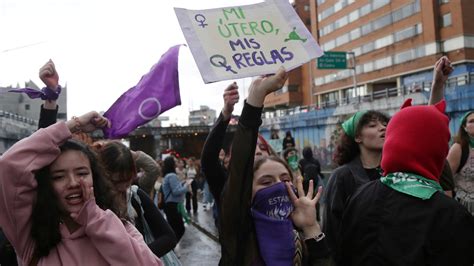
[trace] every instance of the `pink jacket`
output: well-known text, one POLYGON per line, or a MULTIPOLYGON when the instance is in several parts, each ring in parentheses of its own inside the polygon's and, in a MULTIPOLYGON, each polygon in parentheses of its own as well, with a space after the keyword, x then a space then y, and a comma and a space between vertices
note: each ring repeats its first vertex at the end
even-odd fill
MULTIPOLYGON (((28 265, 33 253, 35 244, 30 235, 32 207, 35 200, 37 183, 33 173, 54 161, 60 153, 59 145, 72 136, 64 122, 60 122, 47 128, 39 130, 30 136, 18 142, 5 153, 0 159, 0 226, 14 247, 20 260, 20 264, 28 265)), ((62 240, 56 247, 51 250, 48 256, 40 259, 38 265, 162 265, 161 261, 153 254, 144 242, 141 234, 130 224, 124 225, 116 215, 109 210, 104 211, 97 206, 94 201, 89 201, 84 206, 77 221, 84 226, 71 234, 65 226, 61 224, 60 229, 62 240)))

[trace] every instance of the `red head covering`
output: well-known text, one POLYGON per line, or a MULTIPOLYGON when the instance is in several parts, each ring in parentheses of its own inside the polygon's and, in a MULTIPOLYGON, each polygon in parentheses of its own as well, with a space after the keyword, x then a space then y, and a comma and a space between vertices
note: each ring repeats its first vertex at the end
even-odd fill
POLYGON ((449 119, 444 113, 446 104, 444 100, 435 105, 425 106, 411 106, 411 99, 407 99, 399 111, 393 116, 388 125, 386 131, 386 139, 384 144, 381 165, 384 170, 384 175, 395 172, 407 172, 417 174, 430 179, 437 181, 442 171, 449 148, 448 144, 450 137, 449 126, 449 119))

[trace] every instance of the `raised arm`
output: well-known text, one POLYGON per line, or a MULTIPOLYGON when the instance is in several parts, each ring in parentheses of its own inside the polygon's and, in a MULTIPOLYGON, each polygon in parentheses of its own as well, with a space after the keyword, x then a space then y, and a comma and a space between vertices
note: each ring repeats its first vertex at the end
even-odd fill
POLYGON ((223 264, 240 264, 238 261, 244 258, 233 258, 231 255, 245 243, 252 226, 250 215, 251 198, 252 190, 254 156, 258 133, 258 129, 261 124, 261 114, 264 100, 266 95, 282 87, 287 77, 284 69, 280 69, 276 74, 265 78, 258 78, 253 81, 250 87, 250 92, 241 115, 236 133, 235 134, 232 147, 229 176, 223 193, 220 239, 222 246, 222 254, 223 264))
POLYGON ((70 134, 78 130, 89 132, 97 127, 107 125, 107 120, 101 116, 96 112, 91 112, 78 118, 70 120, 66 122, 61 122, 37 131, 29 137, 18 142, 9 149, 0 159, 0 226, 14 247, 19 257, 24 261, 28 261, 31 257, 34 247, 33 242, 30 236, 31 226, 31 216, 33 204, 36 199, 37 191, 36 193, 37 183, 35 177, 35 172, 44 167, 50 164, 59 156, 60 152, 59 146, 72 136, 70 134))
POLYGON ((445 56, 443 56, 435 63, 433 73, 433 78, 432 85, 429 102, 429 106, 435 104, 444 99, 444 92, 445 84, 449 76, 453 72, 453 68, 449 59, 445 56))
POLYGON ((226 131, 235 105, 239 101, 238 87, 235 82, 228 86, 224 92, 223 98, 224 100, 224 106, 218 118, 207 137, 202 151, 201 162, 202 171, 209 185, 210 190, 219 207, 220 203, 220 198, 225 182, 225 173, 223 167, 219 161, 219 153, 222 148, 226 131))
POLYGON ((160 174, 160 167, 152 157, 145 153, 141 151, 132 151, 132 155, 135 160, 136 167, 138 172, 138 169, 142 169, 145 174, 138 179, 138 186, 150 196, 153 190, 155 182, 160 174))
MULTIPOLYGON (((59 94, 58 90, 60 90, 59 83, 59 76, 57 72, 53 61, 50 59, 44 66, 40 68, 39 72, 39 76, 45 85, 47 89, 51 91, 52 95, 59 94)), ((58 107, 55 99, 46 99, 41 107, 39 122, 38 128, 44 128, 55 123, 57 119, 58 107)))

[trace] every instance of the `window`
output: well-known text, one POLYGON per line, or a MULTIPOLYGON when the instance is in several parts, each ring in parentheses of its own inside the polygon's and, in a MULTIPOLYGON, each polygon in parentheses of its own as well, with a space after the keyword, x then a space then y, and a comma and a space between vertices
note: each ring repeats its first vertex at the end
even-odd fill
POLYGON ((374 50, 374 43, 372 42, 371 42, 364 44, 362 47, 362 52, 363 54, 368 53, 374 50))
POLYGON ((364 73, 373 71, 373 62, 369 62, 365 64, 363 66, 364 73))
POLYGON ((375 49, 378 49, 392 44, 393 42, 393 37, 392 35, 388 35, 388 36, 378 39, 375 42, 375 49))
POLYGON ((395 63, 395 64, 399 64, 413 59, 413 50, 410 50, 396 54, 394 59, 395 63))
POLYGON ((344 26, 348 24, 348 18, 349 17, 345 16, 341 18, 335 22, 335 27, 336 29, 344 26))
POLYGON ((391 0, 375 0, 374 2, 373 0, 373 5, 372 9, 375 10, 391 2, 389 1, 391 0))
POLYGON ((323 99, 321 99, 325 102, 332 102, 337 100, 338 98, 338 92, 336 91, 337 92, 332 92, 324 94, 322 96, 323 99))
POLYGON ((347 43, 348 41, 349 43, 349 36, 348 34, 344 34, 340 36, 336 39, 336 46, 340 46, 347 43))
POLYGON ((360 28, 357 28, 353 30, 350 33, 350 39, 353 40, 360 38, 361 34, 360 28))
POLYGON ((407 5, 401 8, 403 16, 403 18, 409 17, 410 16, 414 13, 413 6, 412 4, 408 5, 407 5))
POLYGON ((417 27, 415 26, 414 26, 402 30, 395 33, 395 39, 397 42, 411 37, 415 35, 416 35, 416 31, 417 27))
POLYGON ((25 110, 30 110, 30 105, 29 104, 25 104, 25 110))
POLYGON ((421 34, 423 31, 422 24, 417 24, 416 27, 416 34, 421 34))
POLYGON ((341 1, 337 2, 334 6, 335 13, 336 12, 337 12, 343 8, 343 2, 345 1, 341 1))
POLYGON ((442 25, 440 26, 445 27, 450 26, 452 23, 451 17, 451 13, 447 13, 442 16, 442 20, 441 21, 442 25))
POLYGON ((318 77, 320 78, 315 78, 315 85, 323 85, 324 83, 324 78, 322 77, 318 77))
POLYGON ((322 11, 321 16, 322 14, 322 19, 324 19, 328 17, 334 13, 334 6, 331 6, 326 9, 322 11))
POLYGON ((392 59, 389 55, 389 57, 383 58, 375 61, 375 69, 380 69, 391 66, 392 64, 392 59))
POLYGON ((399 9, 393 12, 392 13, 392 18, 393 22, 396 22, 404 18, 403 17, 402 11, 403 10, 399 9))
POLYGON ((329 51, 327 50, 331 50, 335 48, 335 40, 331 40, 327 42, 324 45, 324 50, 329 51))
POLYGON ((362 25, 361 31, 362 29, 362 35, 366 35, 372 32, 372 25, 373 24, 369 23, 367 24, 363 26, 362 25))
POLYGON ((353 53, 354 51, 354 55, 357 56, 361 55, 362 53, 361 47, 358 47, 352 50, 353 53))
POLYGON ((371 3, 367 4, 361 8, 360 9, 360 16, 364 16, 370 13, 371 11, 371 4, 369 4, 371 3))
POLYGON ((354 11, 349 14, 349 22, 352 22, 358 19, 359 17, 359 11, 358 9, 354 11))
POLYGON ((373 21, 373 29, 374 31, 382 28, 390 24, 391 22, 391 15, 389 14, 384 16, 383 16, 373 21))

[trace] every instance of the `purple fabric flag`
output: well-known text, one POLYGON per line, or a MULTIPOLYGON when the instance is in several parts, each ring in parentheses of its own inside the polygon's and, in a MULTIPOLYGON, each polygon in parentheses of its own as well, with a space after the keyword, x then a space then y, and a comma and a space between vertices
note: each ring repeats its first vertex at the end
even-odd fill
POLYGON ((176 106, 181 104, 179 89, 178 66, 178 57, 180 44, 170 48, 151 69, 149 73, 145 74, 137 84, 122 95, 103 115, 111 121, 111 128, 104 129, 104 133, 107 138, 119 138, 127 136, 131 131, 155 118, 160 114, 176 106))

